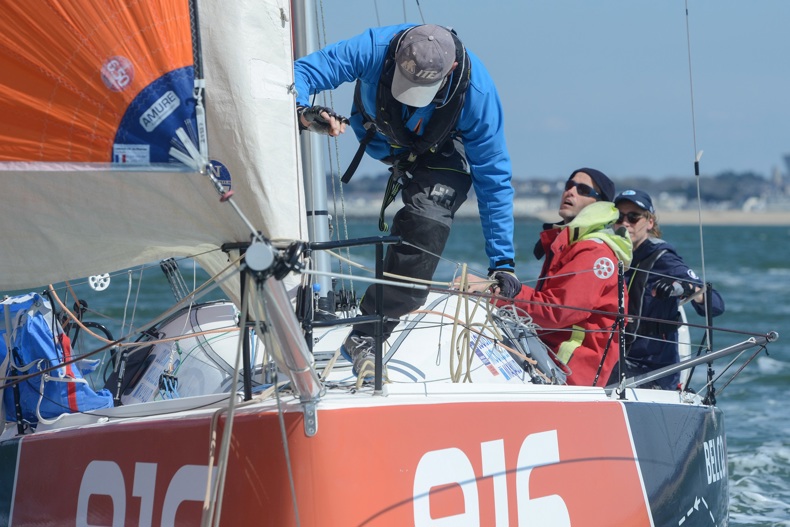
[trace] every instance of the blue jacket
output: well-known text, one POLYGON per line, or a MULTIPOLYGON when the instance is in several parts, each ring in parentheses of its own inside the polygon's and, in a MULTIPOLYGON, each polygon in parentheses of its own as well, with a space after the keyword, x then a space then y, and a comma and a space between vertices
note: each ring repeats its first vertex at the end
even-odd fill
MULTIPOLYGON (((632 263, 625 276, 629 289, 629 314, 661 320, 678 321, 679 297, 662 298, 652 297, 652 291, 656 282, 663 277, 672 277, 701 286, 702 282, 695 272, 687 266, 672 245, 661 239, 650 237, 634 250, 632 263), (649 271, 644 289, 639 286, 639 274, 644 279, 644 271, 646 262, 659 251, 664 251, 657 259, 649 271), (640 311, 639 304, 640 299, 642 303, 640 311)), ((650 339, 638 336, 627 348, 627 357, 630 362, 639 366, 647 371, 677 363, 679 359, 677 326, 646 321, 639 321, 638 335, 650 336, 650 339), (658 338, 663 340, 650 340, 658 338)), ((710 303, 711 316, 717 316, 723 313, 725 308, 723 299, 717 291, 711 290, 710 303)), ((672 378, 666 377, 657 381, 664 389, 675 389, 679 380, 679 373, 672 378)), ((700 316, 705 316, 705 306, 692 301, 685 305, 691 305, 700 316)))
MULTIPOLYGON (((490 268, 498 267, 497 262, 514 260, 513 227, 513 203, 514 193, 511 183, 512 167, 504 136, 503 110, 493 81, 480 60, 467 50, 471 65, 471 78, 462 112, 456 127, 463 142, 476 194, 490 268)), ((359 80, 361 84, 361 96, 367 115, 376 116, 376 96, 378 83, 391 39, 399 32, 415 24, 403 24, 394 26, 372 28, 355 37, 329 45, 296 61, 294 65, 297 105, 311 106, 311 96, 326 90, 334 89, 345 83, 359 80)), ((365 149, 368 154, 380 160, 393 155, 394 149, 386 137, 378 133, 365 149)), ((414 131, 422 122, 428 123, 436 105, 432 105, 416 109, 405 124, 414 131)), ((365 136, 361 113, 352 107, 350 118, 351 125, 359 139, 365 136)))

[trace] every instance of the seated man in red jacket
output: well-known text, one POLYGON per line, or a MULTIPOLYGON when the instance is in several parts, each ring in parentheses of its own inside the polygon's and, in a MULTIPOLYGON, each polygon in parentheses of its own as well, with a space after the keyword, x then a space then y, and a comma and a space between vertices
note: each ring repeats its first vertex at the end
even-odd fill
POLYGON ((571 372, 567 380, 568 384, 588 386, 604 386, 619 357, 619 341, 616 331, 616 316, 619 310, 618 289, 618 261, 623 261, 627 268, 632 256, 631 241, 624 231, 614 233, 612 226, 618 218, 618 210, 611 201, 614 196, 614 183, 599 170, 583 168, 573 172, 566 183, 559 209, 562 223, 545 225, 534 254, 545 259, 540 276, 534 288, 522 285, 503 272, 494 276, 498 283, 492 289, 501 297, 494 302, 500 306, 515 302, 515 306, 527 312, 541 329, 539 336, 571 372))

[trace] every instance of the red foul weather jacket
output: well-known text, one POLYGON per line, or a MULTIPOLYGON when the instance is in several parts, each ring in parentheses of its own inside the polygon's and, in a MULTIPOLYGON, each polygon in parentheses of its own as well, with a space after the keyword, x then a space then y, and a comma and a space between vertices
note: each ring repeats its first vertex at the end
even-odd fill
MULTIPOLYGON (((604 386, 619 358, 619 341, 616 325, 616 316, 619 310, 618 287, 618 259, 628 266, 632 252, 630 239, 605 227, 618 218, 617 209, 610 202, 597 202, 588 206, 569 224, 555 226, 542 232, 540 240, 546 256, 540 277, 535 288, 524 286, 514 299, 515 305, 530 314, 534 322, 543 328, 538 335, 571 371, 567 381, 571 385, 593 386, 598 374, 596 385, 604 386), (607 345, 608 351, 599 370, 607 345)), ((496 303, 501 306, 509 302, 501 300, 496 303)), ((627 307, 627 296, 623 299, 627 307)))

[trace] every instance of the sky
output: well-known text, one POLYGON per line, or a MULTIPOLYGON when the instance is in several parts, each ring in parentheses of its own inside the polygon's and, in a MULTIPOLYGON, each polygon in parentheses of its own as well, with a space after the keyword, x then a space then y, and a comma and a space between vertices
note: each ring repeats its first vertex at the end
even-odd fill
MULTIPOLYGON (((753 171, 769 178, 777 168, 786 174, 783 155, 790 154, 790 34, 790 0, 419 0, 380 0, 316 0, 321 13, 318 26, 325 28, 326 42, 334 42, 363 32, 367 27, 407 22, 432 23, 453 27, 466 46, 482 60, 494 80, 504 108, 506 136, 515 178, 560 178, 583 166, 600 169, 615 179, 633 176, 694 178, 694 158, 701 151, 701 175, 753 171)), ((338 164, 344 171, 358 145, 351 131, 341 136, 338 164)), ((335 111, 347 115, 352 104, 352 86, 347 85, 332 94, 335 111)), ((357 174, 381 173, 381 165, 367 158, 357 174)))

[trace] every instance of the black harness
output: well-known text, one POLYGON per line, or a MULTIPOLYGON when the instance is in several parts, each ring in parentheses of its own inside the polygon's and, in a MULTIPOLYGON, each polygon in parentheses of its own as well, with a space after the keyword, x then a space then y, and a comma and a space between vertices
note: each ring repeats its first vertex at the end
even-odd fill
MULTIPOLYGON (((634 270, 633 277, 629 286, 629 313, 641 316, 646 285, 650 272, 657 261, 667 250, 663 249, 655 252, 648 257, 638 263, 634 270)), ((628 347, 634 341, 637 335, 648 336, 654 336, 676 331, 677 325, 647 320, 641 320, 637 318, 629 322, 626 327, 626 338, 628 347)), ((677 319, 679 319, 679 312, 677 319)))
POLYGON ((344 183, 348 182, 356 169, 366 146, 378 132, 385 136, 392 144, 407 150, 406 158, 411 162, 424 153, 437 151, 452 136, 464 105, 466 92, 471 78, 471 66, 469 58, 463 45, 452 30, 451 32, 456 48, 456 61, 459 65, 453 73, 448 86, 439 91, 444 95, 442 104, 437 104, 435 109, 422 134, 418 135, 406 127, 403 115, 403 104, 393 97, 391 91, 393 78, 397 65, 395 59, 397 49, 404 37, 413 27, 400 32, 391 40, 378 85, 376 100, 376 115, 373 119, 365 110, 361 95, 361 82, 357 81, 354 98, 355 107, 362 114, 363 124, 367 131, 366 135, 360 142, 360 146, 351 164, 341 179, 344 183))

